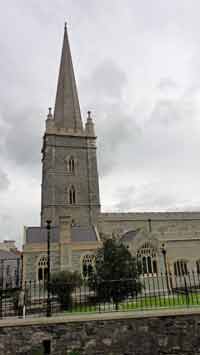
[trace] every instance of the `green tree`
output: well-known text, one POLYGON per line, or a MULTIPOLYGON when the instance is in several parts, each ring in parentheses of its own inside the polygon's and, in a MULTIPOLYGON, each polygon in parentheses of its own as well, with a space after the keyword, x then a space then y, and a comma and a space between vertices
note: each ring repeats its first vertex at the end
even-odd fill
POLYGON ((132 256, 130 252, 126 246, 121 242, 117 241, 114 239, 108 239, 103 242, 103 246, 97 250, 96 255, 95 270, 89 281, 89 287, 96 291, 97 298, 101 301, 113 301, 118 309, 119 302, 125 299, 129 296, 133 296, 141 290, 142 286, 140 282, 139 277, 140 269, 136 262, 136 258, 132 256))
POLYGON ((50 291, 53 295, 57 295, 59 301, 61 305, 62 309, 69 309, 72 305, 72 293, 76 287, 80 287, 81 285, 81 277, 79 273, 78 272, 65 271, 61 271, 51 274, 50 291))

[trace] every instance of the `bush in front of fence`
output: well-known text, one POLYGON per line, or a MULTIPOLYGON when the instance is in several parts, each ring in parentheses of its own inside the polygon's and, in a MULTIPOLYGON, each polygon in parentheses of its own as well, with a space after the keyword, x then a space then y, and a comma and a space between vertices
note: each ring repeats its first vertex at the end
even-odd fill
POLYGON ((76 288, 81 286, 82 280, 80 274, 76 271, 74 272, 70 271, 62 271, 54 273, 51 275, 50 290, 51 294, 57 296, 61 306, 61 308, 66 310, 71 308, 72 302, 72 294, 73 292, 76 288))
POLYGON ((136 258, 132 256, 128 248, 122 243, 114 239, 108 239, 103 242, 103 246, 97 250, 95 257, 95 267, 88 280, 88 285, 94 292, 99 302, 113 302, 117 310, 119 302, 126 299, 130 296, 133 297, 142 290, 142 284, 140 280, 140 273, 141 267, 139 263, 137 263, 136 258))

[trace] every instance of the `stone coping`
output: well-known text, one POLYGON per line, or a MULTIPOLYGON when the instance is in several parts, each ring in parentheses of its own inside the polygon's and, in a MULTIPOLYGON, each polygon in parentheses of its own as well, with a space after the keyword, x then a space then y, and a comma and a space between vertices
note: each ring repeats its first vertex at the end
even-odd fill
POLYGON ((107 321, 129 319, 138 319, 151 318, 170 317, 183 316, 200 315, 200 308, 195 308, 191 309, 172 309, 154 310, 131 312, 114 312, 102 313, 88 314, 66 315, 60 315, 49 317, 37 317, 21 319, 17 318, 9 318, 0 320, 0 328, 5 327, 14 327, 38 325, 42 325, 61 324, 77 322, 100 321, 107 321))

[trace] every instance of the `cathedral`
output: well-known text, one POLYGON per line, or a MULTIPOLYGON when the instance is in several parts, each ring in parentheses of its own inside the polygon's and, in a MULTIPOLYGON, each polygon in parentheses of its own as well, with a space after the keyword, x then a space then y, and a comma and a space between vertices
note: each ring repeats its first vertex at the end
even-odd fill
POLYGON ((119 239, 128 246, 132 254, 142 259, 143 272, 154 274, 161 272, 173 272, 177 275, 184 274, 191 270, 200 273, 200 212, 173 212, 167 213, 163 212, 125 213, 102 213, 100 203, 98 168, 96 150, 96 138, 94 124, 91 112, 88 112, 87 121, 83 125, 67 30, 65 26, 54 113, 50 108, 47 116, 42 149, 42 178, 41 201, 41 226, 25 227, 24 232, 23 259, 23 279, 40 281, 45 279, 47 270, 47 236, 46 221, 51 220, 50 236, 51 272, 62 270, 78 270, 83 277, 87 277, 87 271, 93 266, 95 250, 102 245, 102 240, 113 237, 119 239))

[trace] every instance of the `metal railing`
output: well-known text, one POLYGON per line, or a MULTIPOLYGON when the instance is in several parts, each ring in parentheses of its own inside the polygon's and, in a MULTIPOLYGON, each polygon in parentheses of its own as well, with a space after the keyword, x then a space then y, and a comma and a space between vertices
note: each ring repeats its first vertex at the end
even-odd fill
MULTIPOLYGON (((167 274, 146 274, 138 275, 137 279, 105 280, 99 280, 95 282, 84 282, 80 285, 74 286, 64 283, 57 285, 57 289, 52 285, 50 285, 50 300, 51 314, 63 313, 67 314, 86 313, 124 311, 147 311, 151 309, 191 307, 200 307, 200 274, 192 272, 183 275, 167 274)), ((29 281, 25 281, 22 287, 6 288, 0 288, 0 318, 26 315, 27 316, 44 316, 47 314, 48 298, 48 292, 47 283, 43 282, 29 281)))
POLYGON ((19 257, 15 257, 17 258, 11 258, 1 259, 0 262, 0 289, 5 288, 3 289, 11 288, 20 287, 21 279, 21 261, 19 257))

